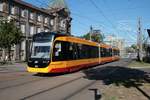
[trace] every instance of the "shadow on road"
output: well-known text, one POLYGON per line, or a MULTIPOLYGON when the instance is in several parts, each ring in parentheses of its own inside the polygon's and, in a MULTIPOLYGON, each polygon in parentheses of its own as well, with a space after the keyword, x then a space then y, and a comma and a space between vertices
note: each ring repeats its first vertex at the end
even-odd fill
POLYGON ((53 77, 65 75, 70 73, 35 73, 37 74, 33 74, 33 76, 44 77, 53 77))
POLYGON ((146 97, 149 99, 150 99, 150 96, 146 94, 143 90, 138 87, 143 85, 143 83, 150 83, 150 73, 145 72, 141 70, 128 68, 119 66, 106 66, 108 67, 103 67, 99 68, 91 69, 84 71, 84 72, 86 76, 84 77, 90 80, 102 80, 105 85, 114 84, 117 86, 123 85, 124 86, 127 88, 134 87, 138 90, 146 97))

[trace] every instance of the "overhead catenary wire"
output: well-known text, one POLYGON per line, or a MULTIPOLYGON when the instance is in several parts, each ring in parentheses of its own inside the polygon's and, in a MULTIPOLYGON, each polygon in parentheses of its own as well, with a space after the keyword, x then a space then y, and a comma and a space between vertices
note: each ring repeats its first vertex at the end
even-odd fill
MULTIPOLYGON (((96 4, 93 0, 89 0, 94 7, 98 10, 99 14, 103 16, 106 20, 107 22, 111 24, 112 28, 114 28, 114 29, 117 33, 117 38, 119 34, 119 33, 116 27, 111 21, 103 12, 96 4)), ((129 38, 131 38, 132 36, 130 34, 129 38)), ((132 38, 132 39, 133 39, 134 38, 132 38)))
MULTIPOLYGON (((93 19, 87 16, 78 14, 73 12, 70 13, 73 14, 75 16, 77 16, 83 19, 88 19, 86 20, 96 23, 94 22, 98 23, 99 26, 103 27, 105 26, 99 23, 103 23, 103 22, 96 20, 93 19)), ((84 27, 86 25, 88 27, 91 25, 87 25, 83 23, 78 21, 78 23, 84 27)), ((49 5, 44 3, 42 4, 46 4, 44 5, 48 7, 49 5)), ((40 3, 42 2, 39 0, 36 1, 40 3)), ((53 0, 48 1, 51 2, 53 2, 53 0)))
MULTIPOLYGON (((98 23, 105 23, 104 22, 96 20, 93 19, 87 16, 78 14, 73 12, 70 13, 81 18, 87 19, 88 20, 92 22, 96 22, 97 23, 101 26, 104 27, 104 25, 98 23)), ((48 7, 49 5, 44 3, 42 4, 48 7)), ((37 2, 42 3, 40 0, 37 0, 37 2)), ((48 2, 52 2, 54 0, 51 0, 48 2)))
POLYGON ((109 19, 103 12, 95 3, 93 0, 89 0, 94 7, 96 8, 100 15, 102 15, 107 21, 108 22, 110 23, 113 28, 114 28, 117 33, 118 31, 117 32, 116 27, 114 25, 109 19))
MULTIPOLYGON (((116 28, 116 27, 111 21, 103 12, 96 4, 93 0, 89 0, 93 6, 97 9, 99 14, 100 14, 106 19, 109 24, 110 22, 110 24, 115 31, 117 32, 117 37, 119 34, 119 33, 117 29, 116 28)), ((79 17, 83 19, 85 19, 94 23, 96 23, 94 22, 99 23, 97 24, 103 27, 104 27, 104 24, 104 23, 98 20, 93 19, 88 16, 82 15, 77 13, 71 12, 72 15, 79 17), (103 24, 99 24, 102 23, 103 23, 103 24)), ((86 25, 88 27, 91 25, 88 25, 79 21, 75 21, 79 24, 81 25, 79 26, 84 26, 82 28, 86 29, 86 25)), ((36 1, 43 4, 44 7, 44 4, 47 8, 49 6, 48 3, 43 3, 42 1, 38 0, 36 1)), ((49 0, 49 2, 52 2, 54 0, 49 0)), ((128 37, 132 39, 131 40, 134 38, 131 38, 131 36, 128 37)), ((105 27, 107 26, 106 24, 105 27)), ((129 35, 131 34, 127 34, 129 35)))
MULTIPOLYGON (((39 0, 35 0, 39 2, 38 3, 43 7, 47 6, 46 7, 50 6, 46 4, 48 3, 45 3, 39 0)), ((44 1, 45 1, 46 0, 44 0, 44 1)))

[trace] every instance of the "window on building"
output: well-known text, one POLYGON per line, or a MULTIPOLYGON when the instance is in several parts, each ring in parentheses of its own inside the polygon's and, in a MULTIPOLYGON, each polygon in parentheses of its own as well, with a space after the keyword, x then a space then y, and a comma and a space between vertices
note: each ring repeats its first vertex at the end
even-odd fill
POLYGON ((107 49, 103 47, 100 48, 101 53, 101 57, 107 57, 108 55, 107 49))
POLYGON ((44 22, 46 25, 48 22, 48 17, 45 17, 44 22))
POLYGON ((25 9, 22 9, 21 12, 21 17, 25 17, 25 9))
POLYGON ((30 19, 32 19, 33 21, 34 17, 34 13, 32 12, 30 12, 30 19))
POLYGON ((37 27, 37 33, 40 33, 41 32, 41 28, 39 27, 37 27))
POLYGON ((0 1, 0 11, 3 11, 3 3, 4 2, 0 1))
POLYGON ((54 20, 50 20, 50 25, 53 26, 54 24, 54 20))
POLYGON ((63 19, 60 23, 60 27, 61 27, 65 28, 65 21, 63 19))
POLYGON ((30 35, 33 35, 34 33, 34 26, 32 24, 30 27, 30 35))
POLYGON ((42 16, 41 15, 37 15, 37 21, 41 22, 42 16))
POLYGON ((15 14, 15 6, 11 6, 11 14, 15 14))
POLYGON ((15 14, 20 15, 20 9, 17 5, 15 8, 15 14))
POLYGON ((21 44, 21 50, 25 50, 25 41, 22 41, 21 44))
POLYGON ((23 24, 22 23, 21 28, 22 33, 25 33, 25 25, 23 24))
POLYGON ((65 21, 63 24, 63 28, 67 27, 66 26, 65 21))

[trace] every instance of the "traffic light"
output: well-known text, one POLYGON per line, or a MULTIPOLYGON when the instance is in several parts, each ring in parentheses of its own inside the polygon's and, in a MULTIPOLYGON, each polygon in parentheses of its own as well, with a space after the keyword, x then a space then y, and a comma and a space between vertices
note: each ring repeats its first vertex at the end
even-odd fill
POLYGON ((147 29, 147 31, 150 38, 150 29, 147 29))

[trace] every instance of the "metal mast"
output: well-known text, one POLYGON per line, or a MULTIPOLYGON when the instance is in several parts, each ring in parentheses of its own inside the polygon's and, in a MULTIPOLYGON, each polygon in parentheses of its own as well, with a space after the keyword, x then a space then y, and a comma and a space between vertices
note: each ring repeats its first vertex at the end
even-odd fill
POLYGON ((141 19, 139 17, 138 21, 138 25, 137 38, 137 57, 139 61, 142 61, 143 55, 143 54, 142 50, 143 52, 142 47, 142 36, 141 23, 141 19))

